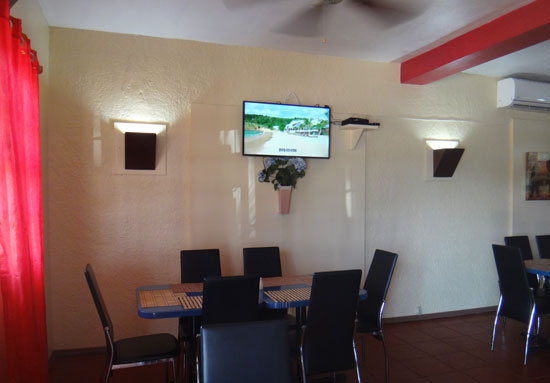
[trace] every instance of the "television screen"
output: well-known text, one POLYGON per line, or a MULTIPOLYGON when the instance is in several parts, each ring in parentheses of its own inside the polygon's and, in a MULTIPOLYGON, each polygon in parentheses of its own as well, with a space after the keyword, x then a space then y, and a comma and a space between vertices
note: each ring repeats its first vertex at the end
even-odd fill
POLYGON ((262 156, 329 158, 330 154, 330 107, 309 106, 243 101, 243 133, 242 140, 243 155, 262 156))

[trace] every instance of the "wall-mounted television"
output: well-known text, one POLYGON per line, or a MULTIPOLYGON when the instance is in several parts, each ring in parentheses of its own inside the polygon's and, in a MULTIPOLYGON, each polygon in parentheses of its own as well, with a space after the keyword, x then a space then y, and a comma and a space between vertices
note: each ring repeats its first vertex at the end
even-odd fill
POLYGON ((330 107, 311 106, 245 101, 243 101, 242 154, 248 156, 270 156, 293 157, 330 158, 330 132, 331 112, 330 107))

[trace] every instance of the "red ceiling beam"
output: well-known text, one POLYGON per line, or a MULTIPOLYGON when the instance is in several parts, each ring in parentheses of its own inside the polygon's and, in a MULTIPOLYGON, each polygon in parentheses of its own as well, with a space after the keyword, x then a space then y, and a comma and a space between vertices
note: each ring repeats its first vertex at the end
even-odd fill
POLYGON ((541 42, 550 39, 550 0, 537 0, 513 11, 424 53, 407 60, 401 64, 401 83, 424 85, 492 60, 541 42))

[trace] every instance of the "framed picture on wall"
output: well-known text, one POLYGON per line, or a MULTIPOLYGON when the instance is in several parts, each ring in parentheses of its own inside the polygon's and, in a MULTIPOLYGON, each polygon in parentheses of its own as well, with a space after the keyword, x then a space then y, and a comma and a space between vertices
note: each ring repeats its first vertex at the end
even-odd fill
POLYGON ((550 200, 550 152, 526 152, 526 200, 550 200))

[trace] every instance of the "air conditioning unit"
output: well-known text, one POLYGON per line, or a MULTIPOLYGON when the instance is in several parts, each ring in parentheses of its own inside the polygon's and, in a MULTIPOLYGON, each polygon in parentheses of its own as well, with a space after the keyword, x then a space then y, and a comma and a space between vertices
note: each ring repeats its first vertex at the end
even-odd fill
POLYGON ((550 83, 540 82, 520 79, 508 78, 497 81, 497 108, 510 107, 514 107, 529 108, 541 110, 550 110, 550 83))

